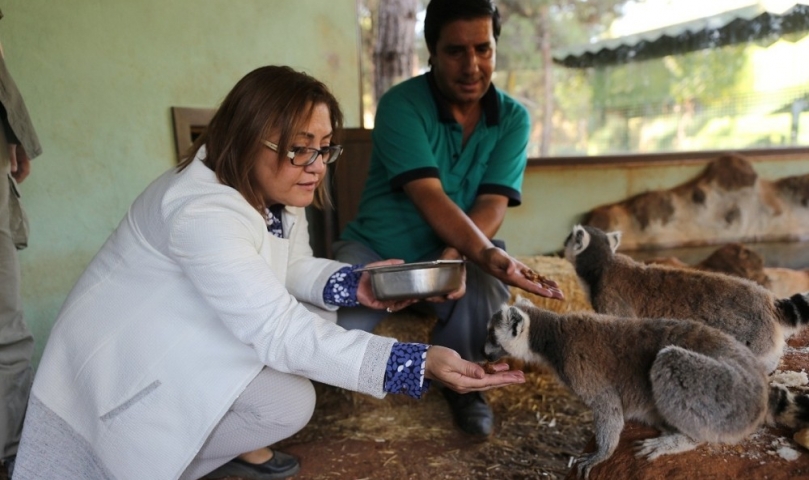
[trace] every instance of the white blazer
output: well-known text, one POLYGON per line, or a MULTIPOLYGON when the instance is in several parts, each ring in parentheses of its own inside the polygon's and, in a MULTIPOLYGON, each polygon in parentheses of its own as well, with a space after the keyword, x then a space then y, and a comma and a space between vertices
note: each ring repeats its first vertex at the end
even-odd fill
POLYGON ((344 264, 312 256, 303 208, 286 208, 283 219, 287 240, 268 234, 265 220, 237 191, 218 182, 214 173, 201 162, 204 150, 179 174, 174 168, 154 181, 137 199, 69 294, 53 328, 34 381, 33 394, 88 442, 94 454, 116 478, 176 479, 185 469, 210 433, 243 389, 265 365, 279 371, 297 374, 317 381, 381 397, 386 359, 393 341, 361 331, 347 331, 310 313, 295 298, 326 308, 321 296, 327 279, 344 264))

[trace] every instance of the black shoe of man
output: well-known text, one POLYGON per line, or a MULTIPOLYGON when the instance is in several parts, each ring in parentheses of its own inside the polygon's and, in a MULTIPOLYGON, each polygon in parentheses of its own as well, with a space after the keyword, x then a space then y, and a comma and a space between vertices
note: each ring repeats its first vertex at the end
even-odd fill
POLYGON ((493 413, 491 409, 480 392, 473 392, 465 394, 461 394, 445 387, 442 391, 451 408, 456 425, 463 431, 471 435, 483 437, 489 436, 492 431, 494 419, 493 413))

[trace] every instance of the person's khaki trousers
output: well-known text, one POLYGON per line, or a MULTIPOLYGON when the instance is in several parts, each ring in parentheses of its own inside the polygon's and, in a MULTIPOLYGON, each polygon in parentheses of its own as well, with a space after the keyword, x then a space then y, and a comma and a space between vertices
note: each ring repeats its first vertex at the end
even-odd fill
POLYGON ((8 153, 8 146, 5 136, 0 128, 0 446, 3 458, 16 454, 33 377, 31 362, 34 345, 33 338, 23 319, 20 269, 17 248, 27 245, 27 228, 14 182, 10 176, 10 163, 8 153))

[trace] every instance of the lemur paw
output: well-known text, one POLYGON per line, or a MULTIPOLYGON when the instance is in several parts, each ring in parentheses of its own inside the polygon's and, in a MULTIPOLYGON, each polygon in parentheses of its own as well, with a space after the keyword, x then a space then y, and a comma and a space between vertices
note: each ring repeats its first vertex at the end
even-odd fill
POLYGON ((634 442, 634 449, 636 458, 642 458, 651 461, 662 455, 662 453, 658 453, 657 438, 652 439, 642 440, 634 442))
POLYGON ((635 453, 637 458, 643 458, 649 461, 654 460, 664 455, 679 453, 691 450, 697 447, 699 443, 682 434, 677 433, 673 434, 662 435, 658 437, 638 441, 634 443, 635 447, 635 453))
POLYGON ((579 478, 586 480, 589 478, 590 471, 599 463, 600 463, 604 460, 603 456, 597 452, 595 453, 589 454, 581 456, 576 462, 578 473, 579 478))

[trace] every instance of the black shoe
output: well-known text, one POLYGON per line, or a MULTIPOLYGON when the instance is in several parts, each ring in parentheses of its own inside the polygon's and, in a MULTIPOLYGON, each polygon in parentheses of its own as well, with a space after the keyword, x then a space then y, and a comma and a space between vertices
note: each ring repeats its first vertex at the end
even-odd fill
POLYGON ((2 459, 2 465, 5 466, 7 473, 7 478, 12 478, 14 468, 16 459, 16 455, 12 455, 2 459))
POLYGON ((488 405, 480 392, 474 392, 466 394, 460 394, 448 388, 444 388, 443 393, 451 408, 455 422, 461 430, 469 434, 479 436, 487 436, 491 434, 492 430, 494 417, 491 409, 488 405))
POLYGON ((273 457, 269 460, 261 464, 254 464, 235 458, 203 477, 205 479, 217 479, 232 476, 239 477, 245 480, 276 480, 286 478, 294 475, 298 473, 300 469, 300 465, 297 459, 292 456, 275 450, 273 457))

